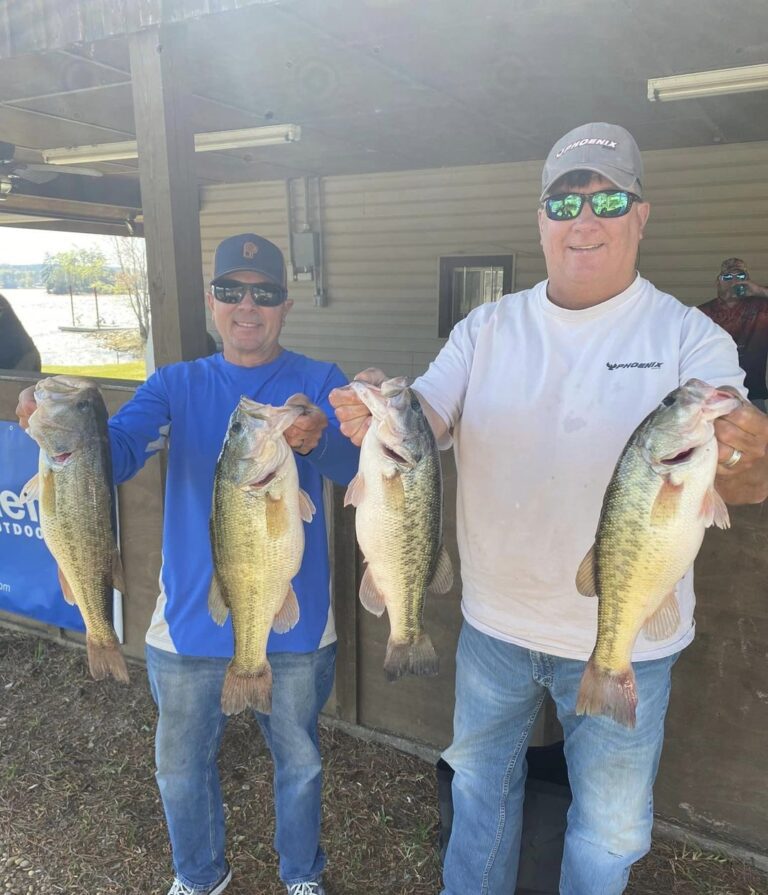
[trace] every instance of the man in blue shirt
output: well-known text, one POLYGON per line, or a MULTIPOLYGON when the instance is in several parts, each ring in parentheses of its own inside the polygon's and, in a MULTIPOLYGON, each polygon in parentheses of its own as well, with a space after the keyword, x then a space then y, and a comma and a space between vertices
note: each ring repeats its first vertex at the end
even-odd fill
MULTIPOLYGON (((342 434, 328 401, 329 391, 347 382, 339 368, 281 348, 279 334, 293 303, 287 296, 285 264, 279 248, 256 234, 242 234, 225 239, 216 249, 208 306, 223 343, 222 353, 158 369, 109 422, 116 483, 128 480, 167 441, 168 455, 160 594, 146 638, 148 680, 159 712, 156 736, 156 775, 166 815, 176 877, 167 895, 220 895, 231 881, 231 871, 225 857, 225 822, 216 760, 227 719, 220 707, 222 684, 233 649, 231 621, 217 626, 207 610, 212 569, 209 524, 215 467, 231 414, 242 394, 264 404, 283 405, 290 399, 315 406, 283 433, 296 455, 300 485, 318 509, 312 523, 305 523, 305 550, 301 568, 293 583, 300 609, 300 620, 287 634, 272 633, 267 647, 273 675, 273 714, 254 713, 274 759, 276 829, 275 844, 280 860, 280 876, 291 895, 324 895, 321 877, 326 858, 320 845, 321 767, 317 730, 318 714, 330 694, 334 671, 336 639, 330 600, 326 521, 323 510, 323 476, 345 485, 357 471, 358 451, 342 434)), ((20 396, 19 414, 23 425, 35 404, 29 389, 20 396)))

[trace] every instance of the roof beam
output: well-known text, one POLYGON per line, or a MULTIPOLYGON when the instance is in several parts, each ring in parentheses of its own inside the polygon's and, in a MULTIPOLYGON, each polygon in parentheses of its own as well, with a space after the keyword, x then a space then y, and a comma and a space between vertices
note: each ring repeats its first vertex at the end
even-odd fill
POLYGON ((199 211, 199 191, 194 168, 194 136, 188 109, 186 29, 182 26, 147 29, 130 37, 130 48, 135 122, 145 229, 155 363, 159 365, 195 358, 207 354, 199 211))

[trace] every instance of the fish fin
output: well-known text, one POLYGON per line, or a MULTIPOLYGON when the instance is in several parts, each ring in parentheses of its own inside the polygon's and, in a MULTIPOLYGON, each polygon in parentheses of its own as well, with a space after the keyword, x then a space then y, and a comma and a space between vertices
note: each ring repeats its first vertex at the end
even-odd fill
POLYGON ((429 635, 423 633, 414 642, 396 641, 390 636, 387 645, 384 668, 388 680, 393 681, 407 674, 418 676, 434 676, 438 674, 439 668, 439 660, 429 635))
POLYGON ((112 582, 113 588, 117 589, 121 594, 125 594, 126 587, 125 584, 125 576, 120 554, 117 548, 114 548, 112 556, 112 582))
POLYGON ((272 625, 273 630, 277 633, 285 633, 292 629, 299 621, 300 614, 298 602, 293 586, 289 586, 289 588, 282 606, 275 616, 272 625))
POLYGON ((233 659, 228 666, 222 689, 221 702, 221 710, 226 716, 237 714, 250 707, 264 714, 270 714, 272 705, 272 669, 267 659, 255 669, 244 670, 239 668, 233 659))
POLYGON ((645 622, 643 626, 643 633, 649 640, 658 641, 666 639, 676 632, 681 622, 680 611, 674 588, 664 598, 661 604, 656 610, 645 622))
POLYGON ((629 728, 634 728, 636 719, 637 695, 635 685, 635 676, 631 665, 624 670, 610 671, 597 667, 593 655, 588 662, 582 677, 575 712, 580 715, 604 715, 629 728))
POLYGON ((223 625, 226 620, 229 613, 229 608, 224 595, 218 576, 214 570, 211 581, 208 597, 208 606, 209 612, 214 621, 219 625, 223 625))
POLYGON ((95 642, 90 636, 86 636, 87 653, 90 673, 95 680, 102 680, 109 676, 123 683, 129 683, 129 676, 125 661, 116 638, 107 644, 95 642))
POLYGON ((371 573, 370 567, 366 567, 360 586, 359 597, 362 604, 367 610, 378 617, 382 615, 386 607, 384 596, 378 589, 371 573))
POLYGON ((351 505, 357 507, 362 502, 364 495, 364 479, 361 473, 358 472, 348 485, 344 500, 344 506, 351 505))
POLYGON ((730 522, 729 513, 726 505, 722 498, 713 486, 706 493, 702 503, 701 514, 705 521, 705 527, 709 527, 713 524, 722 529, 730 528, 730 522))
POLYGON ((60 567, 57 567, 58 579, 66 602, 71 605, 76 605, 76 600, 72 589, 60 567))
POLYGON ((307 523, 311 522, 316 510, 316 508, 313 502, 309 496, 304 490, 300 489, 299 492, 299 504, 301 519, 307 523))
POLYGON ((584 596, 593 597, 597 596, 597 589, 595 579, 595 545, 593 544, 581 562, 578 569, 576 577, 576 585, 578 592, 584 596))
POLYGON ((40 479, 39 474, 36 474, 23 486, 20 497, 22 503, 27 503, 40 498, 40 479))
POLYGON ((444 545, 441 545, 437 557, 435 571, 427 587, 431 593, 440 594, 445 594, 449 592, 453 584, 453 580, 454 576, 452 563, 449 555, 444 545))
POLYGON ((674 484, 669 476, 665 476, 651 510, 651 525, 664 525, 673 520, 678 511, 683 488, 683 484, 674 484))

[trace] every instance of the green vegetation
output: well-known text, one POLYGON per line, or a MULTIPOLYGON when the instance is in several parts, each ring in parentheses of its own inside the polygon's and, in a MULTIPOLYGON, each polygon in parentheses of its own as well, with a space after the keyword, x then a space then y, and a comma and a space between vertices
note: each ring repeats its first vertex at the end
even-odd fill
POLYGON ((21 265, 4 264, 0 266, 0 289, 33 289, 40 288, 44 285, 43 264, 21 265))
POLYGON ((146 380, 146 370, 144 360, 125 363, 101 365, 65 366, 54 366, 44 365, 42 372, 48 374, 60 374, 81 376, 89 378, 99 378, 122 379, 141 381, 146 380))
POLYGON ((46 288, 49 293, 62 294, 84 293, 94 291, 108 292, 113 290, 114 282, 113 272, 108 269, 106 256, 98 250, 78 249, 71 249, 51 255, 47 253, 43 267, 43 275, 46 288))

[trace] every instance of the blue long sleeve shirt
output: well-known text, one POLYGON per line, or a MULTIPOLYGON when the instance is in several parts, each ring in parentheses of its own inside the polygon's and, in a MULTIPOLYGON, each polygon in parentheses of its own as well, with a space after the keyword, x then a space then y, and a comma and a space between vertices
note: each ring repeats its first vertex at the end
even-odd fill
POLYGON ((159 598, 146 640, 154 646, 190 656, 232 657, 233 641, 230 619, 221 627, 210 618, 207 602, 212 573, 209 525, 215 468, 231 414, 242 395, 265 404, 282 405, 292 394, 304 393, 327 414, 329 423, 317 447, 307 456, 296 455, 300 484, 318 509, 311 523, 305 523, 305 550, 301 568, 293 583, 300 607, 300 620, 290 632, 270 635, 268 652, 311 652, 328 639, 330 602, 327 528, 323 505, 323 476, 343 485, 349 482, 357 470, 359 452, 340 431, 328 398, 329 391, 348 382, 337 366, 285 350, 273 361, 258 367, 242 367, 227 362, 221 354, 162 367, 137 389, 134 397, 109 421, 115 482, 127 481, 167 440, 168 456, 163 529, 163 557, 159 598))

